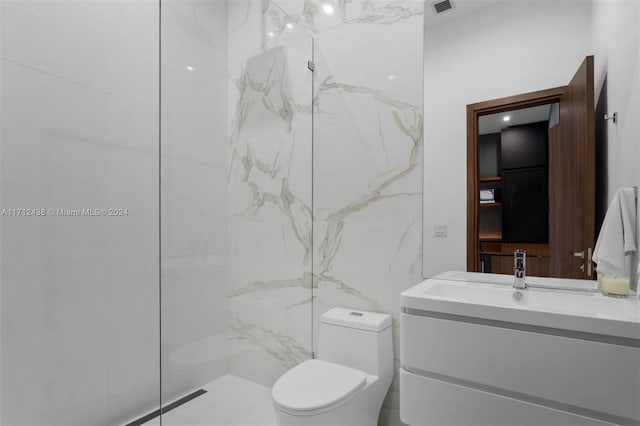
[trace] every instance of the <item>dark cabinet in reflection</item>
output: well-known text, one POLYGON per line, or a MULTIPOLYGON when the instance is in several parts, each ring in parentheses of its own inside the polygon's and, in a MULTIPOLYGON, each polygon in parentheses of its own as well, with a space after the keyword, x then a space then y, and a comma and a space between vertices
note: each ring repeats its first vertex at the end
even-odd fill
POLYGON ((509 127, 501 131, 501 161, 503 170, 520 169, 535 167, 546 167, 548 164, 548 156, 547 152, 548 140, 548 121, 534 123, 509 127))
POLYGON ((503 194, 502 229, 502 241, 513 243, 548 243, 549 238, 548 211, 548 191, 547 178, 548 172, 546 167, 539 167, 531 169, 504 170, 502 174, 503 194))
POLYGON ((485 272, 502 273, 512 273, 513 264, 512 253, 517 247, 527 250, 529 257, 529 265, 540 276, 548 276, 549 258, 549 225, 548 178, 548 121, 531 123, 503 128, 499 133, 480 135, 478 148, 479 190, 491 189, 496 195, 494 202, 480 204, 478 219, 478 224, 480 247, 480 269, 485 272))

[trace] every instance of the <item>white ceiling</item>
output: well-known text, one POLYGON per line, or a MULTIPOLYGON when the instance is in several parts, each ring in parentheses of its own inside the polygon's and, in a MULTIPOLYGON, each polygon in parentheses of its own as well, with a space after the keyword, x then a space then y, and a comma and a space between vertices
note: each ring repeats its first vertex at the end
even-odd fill
POLYGON ((443 0, 425 0, 425 26, 429 27, 441 24, 468 14, 472 13, 476 11, 508 0, 450 0, 453 6, 453 8, 439 14, 436 14, 432 4, 438 3, 443 0))
POLYGON ((478 127, 480 135, 499 132, 504 128, 517 125, 546 121, 549 119, 549 115, 551 104, 538 106, 488 115, 479 117, 478 127), (502 119, 506 116, 510 116, 510 120, 506 122, 502 119))

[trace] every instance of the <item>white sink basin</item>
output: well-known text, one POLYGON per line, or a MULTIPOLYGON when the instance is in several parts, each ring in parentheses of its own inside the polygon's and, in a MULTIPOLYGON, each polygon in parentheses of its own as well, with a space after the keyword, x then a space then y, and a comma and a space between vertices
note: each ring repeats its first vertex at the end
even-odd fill
MULTIPOLYGON (((611 298, 595 292, 583 291, 573 291, 544 288, 529 288, 525 290, 517 290, 512 287, 512 277, 509 285, 501 284, 490 284, 493 274, 482 274, 485 282, 475 282, 468 276, 463 280, 451 280, 439 278, 430 279, 419 284, 401 294, 401 306, 406 309, 410 309, 525 324, 613 336, 635 339, 640 339, 640 302, 636 296, 625 298, 611 298)), ((573 285, 583 286, 584 282, 577 280, 557 280, 542 278, 536 278, 533 282, 539 281, 542 285, 558 285, 564 288, 569 288, 573 285)), ((497 280, 503 280, 510 276, 499 275, 497 280)), ((532 283, 532 277, 527 277, 528 283, 532 283)))

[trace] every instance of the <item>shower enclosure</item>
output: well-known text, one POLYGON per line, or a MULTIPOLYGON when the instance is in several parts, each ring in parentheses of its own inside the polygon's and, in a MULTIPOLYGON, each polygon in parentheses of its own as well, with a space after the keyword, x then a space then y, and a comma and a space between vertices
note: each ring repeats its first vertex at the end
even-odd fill
MULTIPOLYGON (((224 386, 242 386, 244 380, 270 386, 284 371, 311 357, 312 287, 312 145, 313 47, 313 38, 273 2, 220 2, 162 1, 161 118, 161 297, 162 393, 163 405, 207 384, 223 377, 224 386)), ((230 419, 216 419, 222 424, 230 419)))
MULTIPOLYGON (((422 70, 423 2, 410 0, 367 0, 348 2, 309 0, 120 0, 2 0, 0 12, 0 425, 259 425, 269 423, 271 412, 270 387, 286 370, 315 355, 319 316, 331 307, 340 306, 399 314, 399 292, 421 280, 422 166, 422 70)), ((383 425, 397 422, 397 388, 394 381, 381 416, 383 425)))

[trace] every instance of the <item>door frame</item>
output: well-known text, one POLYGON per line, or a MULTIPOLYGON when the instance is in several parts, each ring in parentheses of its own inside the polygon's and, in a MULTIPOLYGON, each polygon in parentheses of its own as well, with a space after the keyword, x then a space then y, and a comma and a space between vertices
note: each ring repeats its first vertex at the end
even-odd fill
POLYGON ((467 272, 479 271, 480 264, 479 259, 479 238, 478 231, 479 209, 479 191, 478 136, 478 121, 480 116, 503 112, 511 110, 532 107, 540 105, 558 102, 565 91, 566 86, 536 91, 466 105, 467 119, 467 272))

